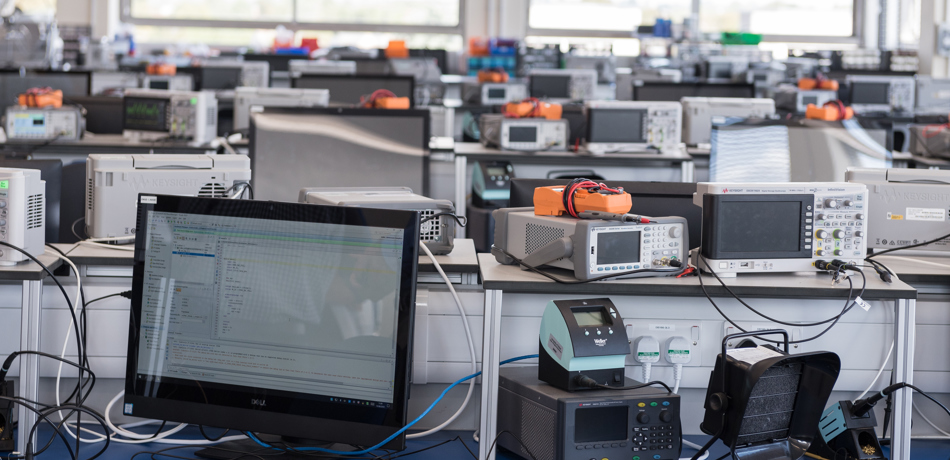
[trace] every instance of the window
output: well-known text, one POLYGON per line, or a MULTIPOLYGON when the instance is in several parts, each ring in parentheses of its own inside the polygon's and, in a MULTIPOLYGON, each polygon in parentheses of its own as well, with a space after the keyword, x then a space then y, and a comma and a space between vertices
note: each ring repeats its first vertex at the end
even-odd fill
POLYGON ((385 47, 389 39, 403 39, 411 47, 435 47, 461 51, 462 15, 465 0, 171 0, 122 0, 122 21, 137 25, 136 38, 143 43, 169 43, 184 42, 242 46, 268 46, 273 40, 274 28, 281 25, 292 31, 318 31, 301 34, 310 37, 318 36, 321 46, 342 45, 360 45, 371 42, 373 47, 385 47), (358 38, 358 43, 344 40, 358 38))
POLYGON ((700 28, 704 32, 740 31, 768 35, 849 37, 854 35, 854 0, 700 0, 700 28))
POLYGON ((900 6, 899 29, 899 43, 901 48, 909 48, 914 49, 919 48, 921 28, 921 0, 900 0, 900 6))
POLYGON ((691 0, 530 0, 528 19, 529 29, 538 30, 550 29, 567 30, 610 31, 632 33, 641 25, 653 25, 658 18, 670 19, 675 23, 682 23, 683 19, 690 15, 691 0))
POLYGON ((55 14, 57 0, 17 0, 16 5, 23 13, 31 15, 51 15, 55 14))

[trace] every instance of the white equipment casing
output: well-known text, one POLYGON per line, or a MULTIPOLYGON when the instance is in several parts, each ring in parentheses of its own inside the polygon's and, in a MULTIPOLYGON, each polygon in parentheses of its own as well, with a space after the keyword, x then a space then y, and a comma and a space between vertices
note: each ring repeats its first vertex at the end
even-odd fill
MULTIPOLYGON (((867 185, 869 193, 868 233, 867 238, 869 247, 881 250, 929 241, 950 233, 950 171, 944 170, 910 169, 875 169, 856 168, 847 170, 846 181, 867 185)), ((925 253, 943 255, 950 251, 950 240, 945 239, 928 245, 902 251, 895 254, 925 253)))
POLYGON ((577 279, 586 280, 617 273, 617 278, 663 276, 682 271, 686 266, 684 261, 679 267, 670 264, 675 258, 683 262, 689 247, 687 222, 683 217, 650 217, 650 223, 641 223, 535 215, 534 208, 503 208, 491 212, 495 222, 493 255, 499 263, 512 265, 518 263, 498 249, 503 249, 526 264, 537 267, 544 265, 571 270, 577 279))
POLYGON ((123 99, 126 128, 128 128, 128 104, 135 99, 149 99, 157 102, 165 101, 165 129, 160 131, 128 129, 123 129, 123 136, 133 141, 182 140, 187 141, 191 145, 201 146, 208 143, 217 137, 217 100, 213 92, 207 91, 196 92, 186 91, 140 90, 127 90, 123 99))
POLYGON ((922 75, 918 75, 915 95, 916 99, 915 110, 915 114, 927 114, 946 115, 950 108, 950 79, 936 79, 930 76, 922 75))
MULTIPOLYGON (((585 114, 588 122, 585 143, 586 149, 591 153, 597 155, 608 153, 633 152, 641 152, 649 149, 666 150, 675 147, 681 143, 682 119, 682 105, 678 102, 650 101, 593 101, 585 104, 585 114), (605 142, 600 139, 594 139, 596 130, 594 125, 598 118, 594 112, 603 112, 601 116, 609 116, 610 111, 639 112, 640 126, 628 126, 626 133, 636 133, 638 127, 640 135, 621 141, 611 141, 605 142)), ((612 133, 619 130, 611 129, 612 133)))
POLYGON ((710 267, 718 274, 732 276, 737 273, 770 272, 800 272, 815 271, 815 261, 839 259, 852 263, 861 263, 867 251, 866 222, 868 207, 868 189, 862 184, 839 182, 760 183, 726 183, 698 182, 693 202, 702 208, 702 228, 701 259, 695 250, 692 255, 694 265, 708 271, 710 267), (763 219, 786 220, 786 228, 780 228, 763 219), (796 214, 789 214, 786 210, 796 208, 796 214))
POLYGON ((192 75, 144 75, 141 81, 140 88, 145 89, 179 91, 194 91, 194 80, 192 75))
POLYGON ((775 101, 771 99, 759 98, 718 98, 696 97, 685 97, 680 100, 683 107, 683 132, 682 141, 688 145, 706 144, 710 143, 712 123, 723 121, 727 117, 756 118, 767 118, 775 114, 775 101))
POLYGON ((90 238, 126 237, 135 235, 137 198, 139 193, 145 193, 205 197, 224 197, 235 184, 246 183, 251 180, 250 159, 243 155, 131 154, 90 154, 86 164, 87 175, 85 220, 87 233, 90 238))
MULTIPOLYGON (((419 211, 422 220, 442 213, 455 214, 455 206, 448 200, 437 200, 416 194, 408 187, 320 187, 301 189, 298 201, 302 203, 336 206, 349 206, 419 211)), ((454 237, 456 222, 451 215, 444 215, 422 223, 420 229, 420 238, 434 254, 442 255, 451 253, 454 247, 454 237)))
POLYGON ((851 106, 856 114, 861 114, 879 112, 910 112, 914 111, 916 82, 914 77, 901 77, 854 75, 847 75, 846 81, 851 90, 852 97, 851 106), (886 102, 872 103, 854 102, 854 88, 855 84, 876 84, 887 85, 886 102))
POLYGON ((329 107, 329 91, 324 89, 272 88, 240 87, 235 89, 234 108, 234 130, 240 130, 249 128, 250 114, 267 107, 329 107))
POLYGON ((324 75, 351 75, 356 74, 357 65, 355 61, 308 60, 291 60, 289 63, 289 71, 291 78, 298 78, 303 75, 311 74, 324 75))
POLYGON ((528 97, 528 92, 526 84, 516 83, 482 83, 480 89, 480 97, 481 105, 489 106, 496 105, 503 105, 510 102, 516 102, 521 101, 528 97))
POLYGON ((455 109, 451 107, 439 106, 427 106, 424 108, 430 111, 430 138, 452 138, 454 134, 455 122, 455 109))
POLYGON ((202 67, 217 68, 237 68, 241 69, 239 86, 247 87, 268 88, 270 83, 270 66, 268 62, 264 61, 250 61, 210 60, 202 63, 202 67))
POLYGON ((530 79, 536 76, 565 76, 570 77, 569 86, 569 97, 565 98, 549 98, 550 101, 586 101, 595 99, 598 77, 597 71, 590 69, 532 69, 529 74, 529 93, 530 91, 530 79))
POLYGON ((534 151, 565 151, 567 147, 569 134, 569 125, 566 119, 550 120, 542 118, 508 118, 501 114, 483 114, 478 121, 481 133, 480 141, 484 146, 495 147, 505 150, 534 151))
MULTIPOLYGON (((35 257, 41 255, 45 250, 45 181, 41 180, 41 171, 32 169, 0 168, 0 241, 19 247, 35 257)), ((29 258, 18 251, 5 247, 0 247, 0 265, 13 265, 29 258)))
POLYGON ((8 139, 40 140, 79 140, 83 135, 85 128, 85 120, 79 108, 75 106, 64 106, 60 108, 36 108, 16 106, 7 107, 5 119, 5 131, 8 139))

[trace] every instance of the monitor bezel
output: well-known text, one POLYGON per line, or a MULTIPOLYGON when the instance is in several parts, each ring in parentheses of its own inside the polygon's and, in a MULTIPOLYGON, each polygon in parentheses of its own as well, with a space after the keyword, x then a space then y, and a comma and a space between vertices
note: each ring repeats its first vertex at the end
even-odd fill
MULTIPOLYGON (((279 435, 289 437, 367 446, 377 444, 401 429, 407 422, 409 388, 419 242, 420 214, 414 211, 328 206, 306 204, 139 194, 133 280, 124 406, 126 415, 279 435), (159 383, 138 379, 138 344, 145 270, 146 217, 149 211, 265 219, 279 221, 313 222, 404 229, 403 261, 397 321, 397 355, 393 405, 389 409, 310 400, 303 394, 204 382, 197 385, 186 385, 175 379, 163 378, 159 383), (273 407, 289 406, 294 414, 275 412, 273 407), (251 401, 265 398, 270 408, 265 409, 251 401), (142 196, 148 197, 149 204, 142 204, 142 196), (146 390, 148 381, 154 386, 151 391, 146 390), (213 404, 199 401, 211 399, 213 404), (322 417, 302 414, 322 414, 322 417)), ((382 447, 390 449, 402 449, 406 446, 404 432, 382 447)))
MULTIPOLYGON (((410 107, 415 107, 415 78, 411 76, 400 75, 366 74, 317 74, 305 73, 297 77, 291 77, 291 88, 301 88, 299 85, 300 81, 312 80, 317 81, 318 86, 308 87, 304 87, 304 89, 323 89, 319 84, 319 80, 339 79, 362 80, 387 80, 407 82, 409 85, 409 93, 408 98, 410 107)), ((338 105, 351 105, 355 107, 359 106, 359 101, 337 102, 333 101, 331 91, 331 98, 330 102, 331 106, 338 105)), ((404 96, 396 95, 400 97, 404 96)))

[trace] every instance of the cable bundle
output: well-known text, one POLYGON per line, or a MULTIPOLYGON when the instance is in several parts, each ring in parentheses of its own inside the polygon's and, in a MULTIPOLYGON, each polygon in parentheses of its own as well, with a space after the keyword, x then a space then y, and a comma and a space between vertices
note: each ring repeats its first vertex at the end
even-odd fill
POLYGON ((574 218, 578 218, 578 214, 576 210, 574 199, 578 190, 584 189, 591 193, 606 192, 609 194, 620 194, 624 193, 623 188, 619 187, 615 189, 609 187, 603 183, 598 183, 592 180, 584 178, 575 178, 565 186, 562 197, 564 207, 568 214, 574 218))
POLYGON ((389 90, 383 89, 379 89, 367 96, 361 96, 360 101, 360 105, 365 108, 375 108, 376 100, 384 98, 397 98, 396 94, 389 90))

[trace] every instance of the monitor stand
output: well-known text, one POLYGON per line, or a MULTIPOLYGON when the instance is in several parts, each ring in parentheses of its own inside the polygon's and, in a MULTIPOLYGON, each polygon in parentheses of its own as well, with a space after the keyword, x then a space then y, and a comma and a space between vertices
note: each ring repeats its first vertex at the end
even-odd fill
MULTIPOLYGON (((324 454, 310 451, 298 453, 267 448, 250 439, 225 442, 194 452, 197 457, 213 460, 231 460, 253 458, 257 455, 263 457, 278 455, 281 460, 313 460, 315 454, 320 455, 319 459, 326 460, 353 458, 346 456, 333 457, 329 454, 324 454)), ((319 447, 339 451, 356 451, 354 447, 349 445, 328 443, 317 441, 308 441, 297 438, 281 438, 274 436, 266 436, 258 435, 258 438, 278 448, 288 446, 292 448, 305 447, 319 447)))

